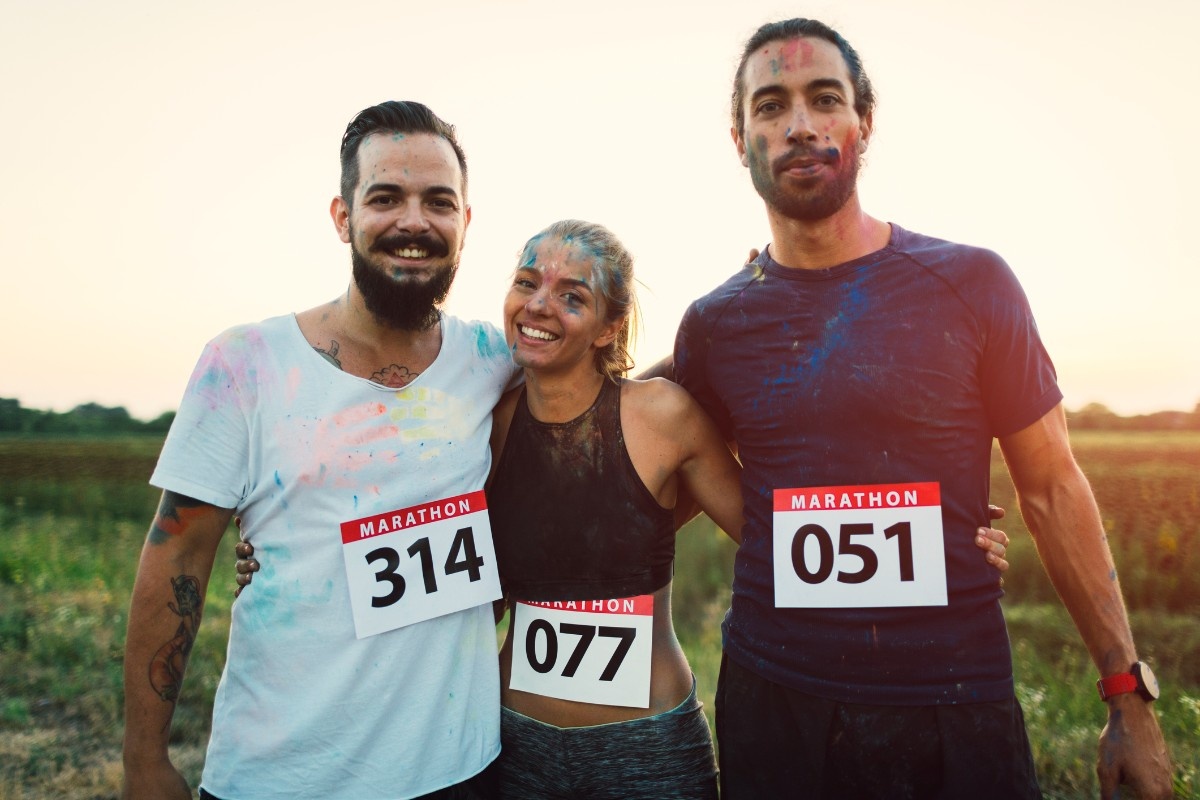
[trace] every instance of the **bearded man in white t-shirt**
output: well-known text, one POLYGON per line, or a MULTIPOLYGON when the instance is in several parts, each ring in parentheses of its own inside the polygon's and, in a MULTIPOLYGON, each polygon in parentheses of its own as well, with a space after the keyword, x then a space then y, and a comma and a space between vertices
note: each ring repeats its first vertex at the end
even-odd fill
POLYGON ((500 595, 482 488, 489 469, 491 410, 516 373, 502 334, 488 323, 461 321, 439 310, 455 274, 469 218, 466 160, 451 127, 418 102, 388 102, 362 111, 348 126, 341 148, 342 186, 330 209, 338 235, 352 248, 353 278, 343 296, 315 308, 228 330, 209 342, 196 366, 151 482, 164 493, 142 552, 129 619, 125 666, 124 798, 189 798, 189 786, 167 755, 170 727, 218 544, 234 514, 266 566, 233 611, 227 664, 218 689, 200 796, 228 800, 305 796, 383 800, 479 797, 480 775, 499 752, 496 641, 490 602, 500 595))

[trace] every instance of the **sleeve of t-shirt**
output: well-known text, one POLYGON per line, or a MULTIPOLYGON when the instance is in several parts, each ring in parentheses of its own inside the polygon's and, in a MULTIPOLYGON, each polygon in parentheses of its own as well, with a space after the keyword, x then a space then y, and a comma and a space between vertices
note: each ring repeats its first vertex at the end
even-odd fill
POLYGON ((988 270, 993 277, 987 290, 980 295, 982 321, 985 327, 985 340, 980 379, 984 404, 993 435, 999 437, 1014 433, 1034 423, 1063 400, 1053 364, 1040 338, 1035 320, 1027 298, 1015 275, 1005 262, 991 253, 993 261, 988 270))
POLYGON ((247 493, 249 481, 249 428, 243 402, 243 390, 225 358, 221 339, 217 339, 207 345, 193 372, 150 481, 151 485, 222 508, 237 508, 247 493))
POLYGON ((711 342, 709 329, 697 304, 692 304, 685 313, 677 332, 673 356, 675 381, 686 389, 715 422, 725 441, 735 440, 731 416, 727 408, 715 391, 709 379, 710 371, 708 363, 711 342))

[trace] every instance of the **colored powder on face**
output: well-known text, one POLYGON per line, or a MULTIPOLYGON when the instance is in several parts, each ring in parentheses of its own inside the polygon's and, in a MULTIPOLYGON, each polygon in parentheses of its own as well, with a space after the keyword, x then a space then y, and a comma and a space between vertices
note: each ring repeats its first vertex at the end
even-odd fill
MULTIPOLYGON (((780 48, 778 59, 783 70, 791 70, 811 66, 814 50, 811 42, 803 38, 785 41, 780 48)), ((773 66, 773 70, 777 75, 777 71, 773 66)))
POLYGON ((753 183, 755 187, 769 185, 771 177, 767 155, 768 143, 765 135, 758 135, 747 152, 747 159, 753 183))

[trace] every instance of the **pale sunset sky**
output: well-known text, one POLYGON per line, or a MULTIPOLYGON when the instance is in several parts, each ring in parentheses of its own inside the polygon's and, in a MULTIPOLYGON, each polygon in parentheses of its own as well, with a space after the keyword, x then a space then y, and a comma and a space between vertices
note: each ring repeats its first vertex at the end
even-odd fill
POLYGON ((0 396, 60 412, 87 401, 121 406, 144 420, 175 407, 204 342, 229 326, 315 306, 345 291, 350 259, 327 214, 338 183, 337 148, 345 125, 360 109, 387 99, 419 99, 456 126, 468 155, 473 218, 449 311, 496 322, 516 253, 527 238, 557 218, 576 217, 607 224, 636 254, 644 319, 637 361, 645 366, 668 352, 685 305, 738 269, 747 251, 769 241, 765 213, 728 136, 730 80, 745 40, 761 23, 794 16, 812 16, 838 28, 860 52, 879 96, 875 132, 859 187, 866 211, 914 231, 991 248, 1007 259, 1027 291, 1070 409, 1098 401, 1123 414, 1194 408, 1200 400, 1200 272, 1189 234, 1200 210, 1200 151, 1197 147, 1200 4, 1192 0, 1010 0, 1004 3, 922 0, 606 2, 248 2, 244 0, 0 0, 0 287, 2 291, 0 396))

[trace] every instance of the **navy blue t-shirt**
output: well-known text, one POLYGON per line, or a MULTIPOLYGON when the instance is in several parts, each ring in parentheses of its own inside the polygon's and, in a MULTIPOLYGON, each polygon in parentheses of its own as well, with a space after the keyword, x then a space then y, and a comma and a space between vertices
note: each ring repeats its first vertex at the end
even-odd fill
MULTIPOLYGON (((993 252, 910 233, 893 224, 888 246, 861 258, 826 270, 787 269, 767 253, 687 309, 675 346, 676 379, 702 404, 728 438, 737 441, 747 521, 736 559, 732 606, 724 624, 725 652, 738 663, 779 684, 840 701, 879 704, 937 704, 1002 700, 1013 693, 1011 654, 999 603, 998 573, 973 543, 976 529, 986 524, 992 440, 1032 425, 1061 401, 1053 366, 1040 341, 1026 297, 1008 266, 993 252), (775 608, 773 567, 773 490, 811 487, 892 485, 935 482, 940 488, 948 603, 943 606, 843 608, 775 608)), ((858 556, 837 556, 840 568, 853 571, 858 556)))

